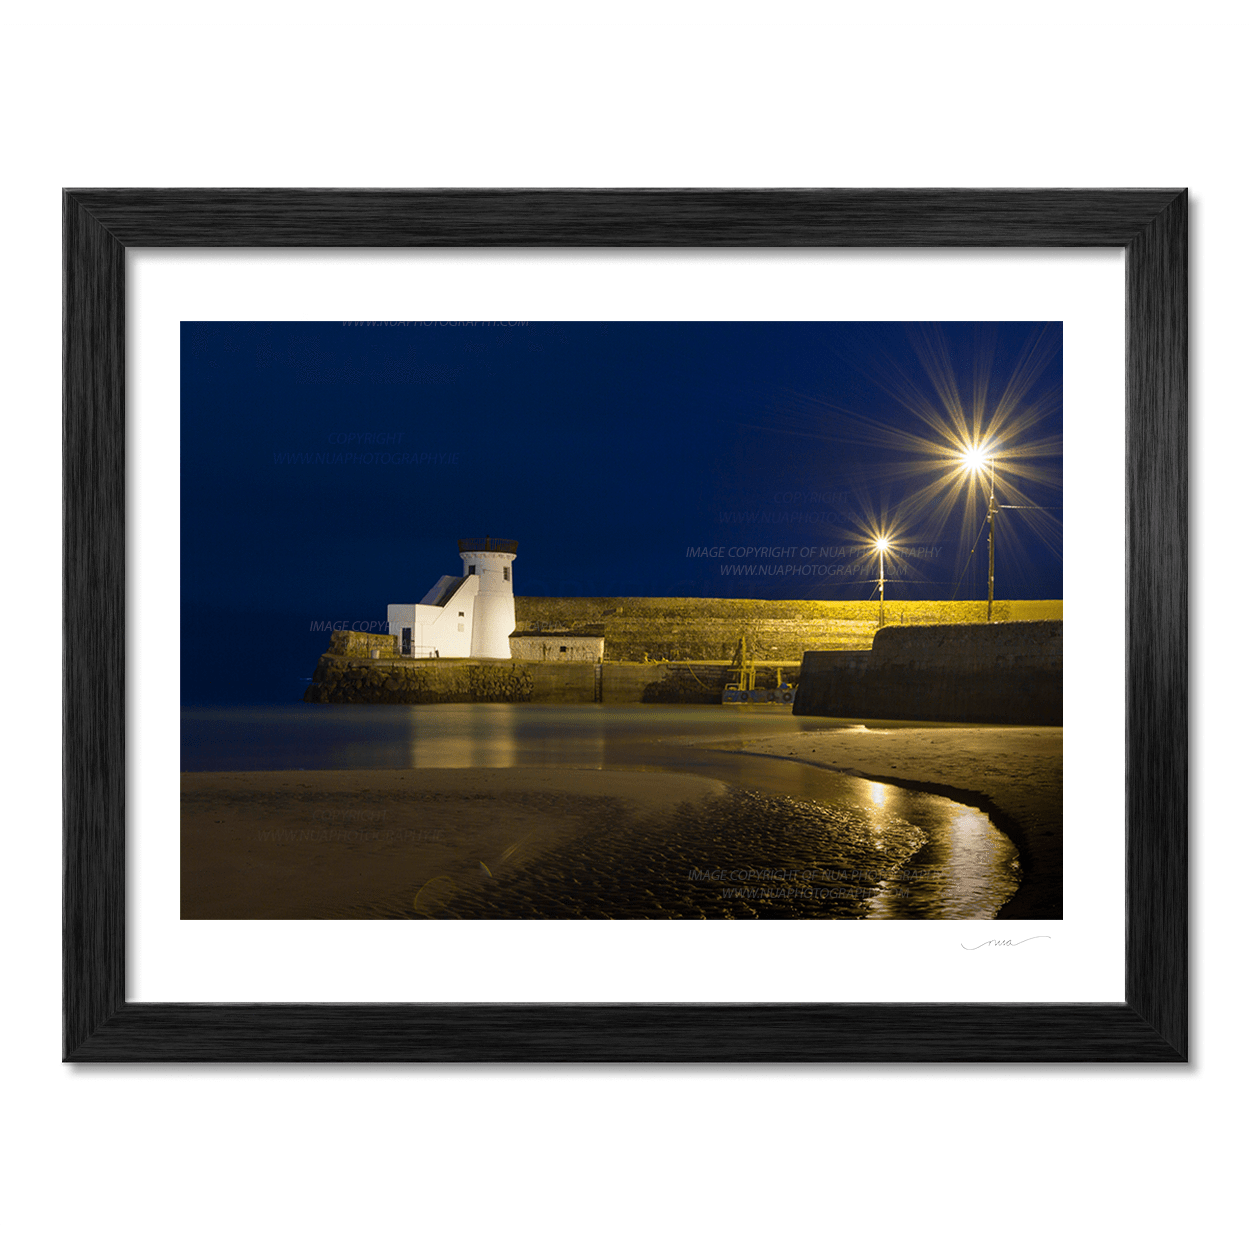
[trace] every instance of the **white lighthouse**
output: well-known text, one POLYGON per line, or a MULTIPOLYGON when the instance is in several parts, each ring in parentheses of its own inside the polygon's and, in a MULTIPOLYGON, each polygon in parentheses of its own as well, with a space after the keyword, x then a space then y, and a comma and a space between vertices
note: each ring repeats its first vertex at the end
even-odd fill
POLYGON ((478 580, 473 612, 471 655, 475 657, 506 659, 511 657, 509 638, 516 627, 512 575, 512 566, 517 550, 517 542, 492 540, 489 536, 483 540, 460 540, 459 547, 466 579, 476 576, 478 580))
POLYGON ((518 543, 487 538, 459 541, 464 573, 459 577, 443 576, 418 604, 388 604, 389 631, 395 636, 399 654, 416 658, 512 658, 509 637, 515 629, 512 569, 518 543))

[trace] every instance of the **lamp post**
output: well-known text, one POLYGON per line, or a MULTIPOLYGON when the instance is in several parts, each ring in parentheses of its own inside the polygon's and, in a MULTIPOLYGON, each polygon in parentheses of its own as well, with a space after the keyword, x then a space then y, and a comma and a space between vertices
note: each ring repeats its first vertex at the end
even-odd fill
POLYGON ((885 623, 884 616, 884 555, 891 545, 888 537, 879 537, 875 544, 879 557, 879 576, 878 583, 880 607, 879 612, 879 628, 883 628, 885 623))
POLYGON ((990 478, 988 510, 988 583, 987 606, 987 623, 992 622, 992 617, 994 597, 994 525, 997 508, 994 495, 994 462, 992 457, 989 462, 990 478))
POLYGON ((967 469, 974 474, 974 490, 976 478, 980 471, 988 466, 989 478, 989 490, 987 520, 988 526, 988 573, 987 596, 987 622, 992 622, 994 594, 994 522, 998 508, 995 501, 994 489, 995 485, 995 470, 993 457, 982 447, 971 447, 964 452, 962 458, 967 469))

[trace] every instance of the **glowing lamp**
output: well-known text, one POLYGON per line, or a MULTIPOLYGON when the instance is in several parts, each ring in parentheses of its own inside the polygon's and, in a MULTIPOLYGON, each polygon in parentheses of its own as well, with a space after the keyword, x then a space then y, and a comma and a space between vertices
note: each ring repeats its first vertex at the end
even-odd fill
POLYGON ((962 457, 965 468, 974 471, 979 471, 985 468, 989 458, 984 447, 970 447, 963 452, 962 457))
POLYGON ((885 622, 884 613, 884 589, 885 585, 884 568, 884 555, 891 545, 891 541, 888 536, 882 536, 875 539, 874 547, 879 557, 879 569, 878 588, 880 597, 879 618, 879 627, 883 627, 885 622))

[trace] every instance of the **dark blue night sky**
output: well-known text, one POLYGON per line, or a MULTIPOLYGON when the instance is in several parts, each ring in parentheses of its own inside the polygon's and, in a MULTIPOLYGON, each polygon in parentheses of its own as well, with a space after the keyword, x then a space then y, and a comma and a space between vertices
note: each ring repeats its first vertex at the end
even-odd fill
POLYGON ((327 619, 383 620, 388 602, 417 602, 442 573, 460 573, 457 539, 486 535, 517 540, 516 594, 786 599, 867 599, 876 585, 857 564, 871 535, 886 531, 904 552, 891 567, 887 595, 894 600, 985 597, 984 488, 972 503, 968 481, 951 458, 971 438, 995 447, 999 501, 1017 505, 997 521, 997 598, 1061 598, 1062 344, 1057 324, 725 323, 462 324, 183 323, 181 364, 183 704, 297 701, 329 636, 309 626, 327 619))

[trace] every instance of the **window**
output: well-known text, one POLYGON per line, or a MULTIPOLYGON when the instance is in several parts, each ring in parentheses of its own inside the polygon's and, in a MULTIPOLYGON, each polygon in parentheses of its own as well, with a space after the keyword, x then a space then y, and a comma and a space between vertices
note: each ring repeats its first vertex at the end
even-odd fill
POLYGON ((510 567, 505 566, 503 572, 503 579, 505 582, 510 581, 510 567))
POLYGON ((477 571, 476 569, 476 565, 468 565, 468 575, 475 575, 477 571))
POLYGON ((560 652, 563 653, 567 652, 567 647, 565 646, 560 646, 559 649, 560 652))

